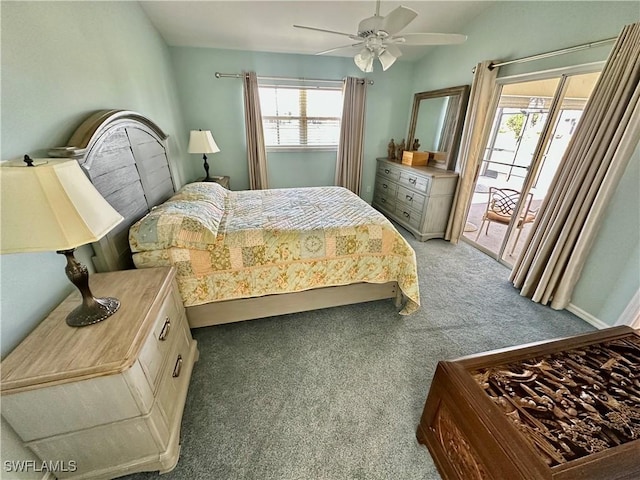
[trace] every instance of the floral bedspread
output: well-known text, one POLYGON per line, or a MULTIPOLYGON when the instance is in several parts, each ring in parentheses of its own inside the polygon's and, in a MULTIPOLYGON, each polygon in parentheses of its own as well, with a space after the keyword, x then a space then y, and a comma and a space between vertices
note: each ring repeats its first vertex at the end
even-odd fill
POLYGON ((407 301, 401 313, 408 314, 419 308, 419 291, 415 252, 387 219, 352 192, 340 187, 318 187, 248 191, 229 191, 214 183, 194 183, 187 186, 131 227, 129 237, 135 265, 139 268, 172 265, 176 267, 178 285, 186 307, 215 301, 300 291, 321 287, 343 285, 360 282, 380 283, 397 281, 407 301))

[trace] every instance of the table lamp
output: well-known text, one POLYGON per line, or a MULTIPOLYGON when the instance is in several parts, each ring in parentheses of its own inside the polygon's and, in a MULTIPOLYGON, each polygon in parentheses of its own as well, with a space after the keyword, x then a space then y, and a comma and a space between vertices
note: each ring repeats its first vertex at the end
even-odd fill
POLYGON ((91 292, 87 267, 76 260, 73 253, 78 246, 97 241, 124 219, 101 195, 87 177, 76 160, 44 159, 32 159, 25 155, 24 162, 5 162, 0 165, 0 206, 2 210, 0 236, 0 253, 55 251, 65 256, 67 260, 65 271, 69 279, 78 289, 82 296, 82 304, 70 312, 66 320, 68 325, 75 327, 90 325, 106 319, 118 310, 120 303, 118 299, 111 297, 95 298, 91 292))
POLYGON ((207 182, 214 181, 209 175, 209 166, 207 162, 207 153, 216 153, 220 151, 212 136, 211 132, 207 130, 204 131, 200 130, 192 130, 190 133, 190 139, 188 147, 188 153, 203 153, 204 167, 206 175, 203 181, 207 182))

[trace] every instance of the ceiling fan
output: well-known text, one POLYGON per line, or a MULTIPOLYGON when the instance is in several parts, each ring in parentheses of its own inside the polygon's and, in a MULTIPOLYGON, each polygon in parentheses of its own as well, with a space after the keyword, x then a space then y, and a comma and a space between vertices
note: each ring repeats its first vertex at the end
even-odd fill
POLYGON ((412 9, 402 6, 397 7, 386 16, 379 16, 380 0, 376 0, 376 15, 364 19, 359 23, 357 33, 351 34, 313 27, 298 25, 293 25, 294 27, 345 36, 357 42, 319 52, 315 55, 320 55, 346 48, 362 46, 363 48, 354 57, 354 62, 364 72, 372 72, 374 59, 378 58, 385 72, 402 54, 396 44, 412 45, 433 45, 456 44, 464 42, 467 38, 465 35, 440 33, 409 33, 402 35, 396 35, 417 17, 418 13, 412 9))

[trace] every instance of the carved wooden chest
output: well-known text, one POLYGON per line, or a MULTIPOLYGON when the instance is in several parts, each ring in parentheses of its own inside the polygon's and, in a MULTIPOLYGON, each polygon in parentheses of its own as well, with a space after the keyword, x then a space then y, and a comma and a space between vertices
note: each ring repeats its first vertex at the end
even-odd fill
POLYGON ((616 327, 610 329, 560 340, 495 351, 454 360, 439 362, 417 431, 418 441, 427 446, 443 478, 466 480, 494 479, 499 480, 640 479, 640 334, 629 327, 616 327))

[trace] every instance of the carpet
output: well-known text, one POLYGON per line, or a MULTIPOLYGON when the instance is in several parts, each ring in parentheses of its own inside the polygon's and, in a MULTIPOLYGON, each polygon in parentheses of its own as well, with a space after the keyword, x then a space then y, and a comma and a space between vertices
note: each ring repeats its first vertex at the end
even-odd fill
MULTIPOLYGON (((436 480, 440 478, 427 449, 416 442, 415 433, 437 362, 470 354, 591 331, 593 327, 566 311, 556 311, 521 297, 508 281, 509 269, 464 243, 453 245, 440 239, 420 243, 398 226, 414 248, 418 259, 422 308, 409 317, 399 316, 391 301, 385 300, 193 330, 200 349, 200 361, 195 365, 182 423, 180 460, 173 471, 163 475, 161 479, 287 479, 369 479, 436 480)), ((158 478, 157 472, 127 476, 129 480, 158 478)))

